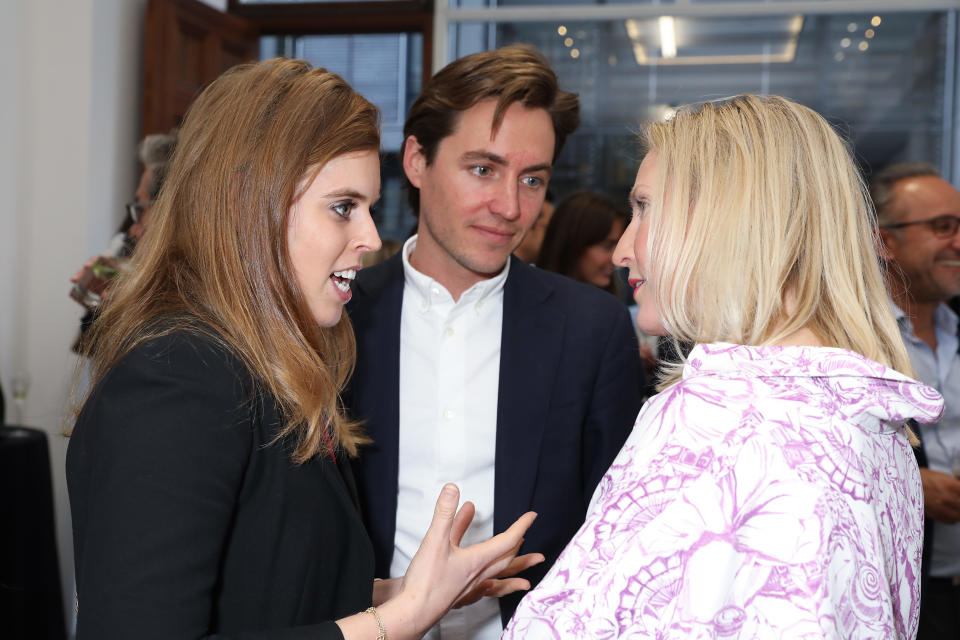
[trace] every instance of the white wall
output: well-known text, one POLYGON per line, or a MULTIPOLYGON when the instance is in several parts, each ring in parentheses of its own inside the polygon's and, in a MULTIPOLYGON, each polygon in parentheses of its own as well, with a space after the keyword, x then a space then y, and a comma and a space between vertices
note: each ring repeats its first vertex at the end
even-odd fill
POLYGON ((17 418, 10 404, 11 376, 21 372, 30 375, 31 383, 24 407, 22 424, 43 428, 49 433, 61 570, 68 617, 73 611, 73 559, 69 511, 64 478, 65 439, 60 434, 67 420, 68 393, 77 361, 69 349, 77 331, 81 308, 68 297, 69 278, 88 257, 102 251, 120 219, 123 203, 131 198, 138 175, 136 148, 139 133, 142 62, 142 32, 147 0, 0 0, 0 83, 4 94, 0 102, 0 271, 8 276, 0 279, 0 378, 7 393, 9 419, 17 418))

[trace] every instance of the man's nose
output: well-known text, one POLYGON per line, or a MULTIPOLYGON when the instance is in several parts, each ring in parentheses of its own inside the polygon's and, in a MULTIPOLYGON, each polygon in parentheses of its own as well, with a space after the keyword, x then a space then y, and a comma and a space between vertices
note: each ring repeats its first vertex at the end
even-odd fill
POLYGON ((520 214, 519 191, 519 186, 516 180, 506 180, 495 187, 496 191, 492 196, 490 204, 490 210, 501 217, 508 220, 514 220, 518 218, 520 214))

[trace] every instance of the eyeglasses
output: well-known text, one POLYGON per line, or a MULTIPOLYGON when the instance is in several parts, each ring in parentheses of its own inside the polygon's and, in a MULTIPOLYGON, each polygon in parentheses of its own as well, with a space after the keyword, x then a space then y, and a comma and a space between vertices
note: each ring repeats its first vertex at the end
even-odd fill
POLYGON ((941 238, 945 238, 954 236, 960 227, 960 217, 952 215, 943 215, 932 218, 923 220, 883 225, 880 228, 893 229, 922 224, 928 227, 935 236, 941 238))
POLYGON ((139 222, 145 210, 153 205, 155 201, 149 200, 151 201, 135 202, 127 203, 125 207, 130 218, 135 222, 139 222))

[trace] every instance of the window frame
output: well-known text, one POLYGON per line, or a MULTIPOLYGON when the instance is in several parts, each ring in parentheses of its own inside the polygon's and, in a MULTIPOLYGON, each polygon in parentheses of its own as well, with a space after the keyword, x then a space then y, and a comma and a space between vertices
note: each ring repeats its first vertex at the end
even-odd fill
POLYGON ((244 4, 237 0, 228 0, 227 12, 254 23, 262 35, 314 35, 419 32, 423 37, 423 69, 422 84, 426 84, 432 74, 433 48, 434 3, 430 0, 389 0, 366 2, 293 2, 286 4, 244 4))

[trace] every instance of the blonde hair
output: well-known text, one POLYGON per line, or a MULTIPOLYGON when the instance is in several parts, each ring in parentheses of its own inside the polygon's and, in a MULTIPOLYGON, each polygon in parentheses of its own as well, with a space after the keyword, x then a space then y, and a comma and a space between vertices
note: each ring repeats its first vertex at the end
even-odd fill
MULTIPOLYGON (((776 344, 801 329, 811 330, 825 346, 848 349, 911 376, 913 371, 890 307, 877 254, 873 211, 862 180, 845 146, 827 122, 812 110, 781 97, 744 95, 682 108, 668 121, 649 124, 640 135, 647 151, 656 153, 659 171, 654 191, 648 241, 648 269, 663 326, 676 340, 700 343, 723 342, 759 346, 776 344)), ((678 380, 679 368, 668 373, 662 387, 678 380)))
POLYGON ((379 111, 338 76, 298 60, 275 59, 231 68, 206 89, 188 111, 165 182, 153 210, 150 228, 136 251, 132 273, 118 283, 94 326, 92 387, 127 353, 144 341, 179 330, 208 334, 238 356, 266 391, 275 396, 286 421, 275 439, 293 436, 298 442, 292 458, 299 463, 338 447, 353 455, 367 439, 344 414, 338 398, 355 362, 355 338, 346 314, 331 328, 318 327, 299 287, 287 250, 288 211, 324 164, 347 152, 379 149, 379 111))

